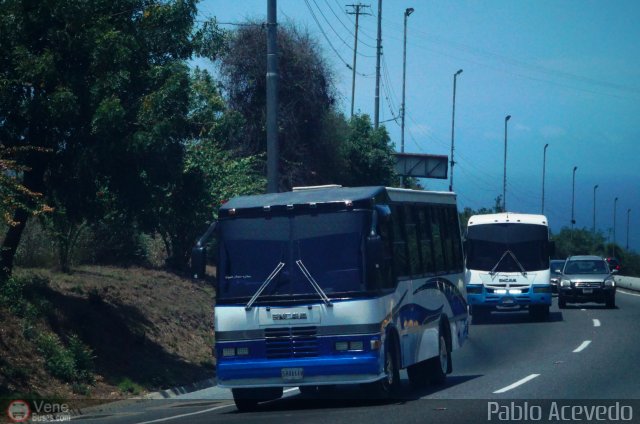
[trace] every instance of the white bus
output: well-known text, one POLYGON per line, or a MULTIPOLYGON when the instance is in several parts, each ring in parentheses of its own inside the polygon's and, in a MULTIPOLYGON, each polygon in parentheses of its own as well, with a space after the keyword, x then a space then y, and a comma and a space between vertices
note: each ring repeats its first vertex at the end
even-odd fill
POLYGON ((464 244, 468 300, 474 321, 485 319, 491 310, 508 311, 527 309, 533 318, 543 320, 548 318, 552 297, 550 278, 549 259, 554 249, 554 244, 549 239, 548 219, 542 215, 507 213, 473 215, 468 222, 464 244))
MULTIPOLYGON (((455 194, 380 187, 343 188, 337 185, 295 189, 291 192, 237 197, 222 206, 215 232, 217 239, 217 278, 215 316, 215 348, 218 386, 231 388, 237 408, 252 409, 259 402, 282 397, 283 387, 299 387, 303 393, 312 393, 326 386, 364 383, 387 395, 399 388, 399 370, 407 368, 411 384, 442 383, 452 370, 451 351, 462 345, 468 334, 468 313, 463 275, 463 256, 455 194)), ((197 274, 203 275, 204 250, 200 243, 194 250, 193 262, 197 274)))

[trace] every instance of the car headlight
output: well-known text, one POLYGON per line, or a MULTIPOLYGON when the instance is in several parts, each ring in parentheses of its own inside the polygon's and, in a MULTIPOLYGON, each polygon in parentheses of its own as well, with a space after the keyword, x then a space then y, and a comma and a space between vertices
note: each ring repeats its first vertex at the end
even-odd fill
POLYGON ((563 279, 562 281, 561 279, 561 287, 569 287, 571 286, 571 282, 572 281, 568 280, 563 279))
POLYGON ((610 287, 615 287, 615 280, 611 278, 604 280, 604 285, 610 287))

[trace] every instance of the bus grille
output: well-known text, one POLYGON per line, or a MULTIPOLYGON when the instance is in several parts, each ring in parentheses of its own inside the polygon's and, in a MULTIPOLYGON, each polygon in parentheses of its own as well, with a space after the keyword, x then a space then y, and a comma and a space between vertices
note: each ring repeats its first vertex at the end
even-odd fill
POLYGON ((279 328, 269 328, 265 329, 266 355, 268 359, 295 358, 313 357, 318 356, 318 344, 316 327, 283 327, 279 328))

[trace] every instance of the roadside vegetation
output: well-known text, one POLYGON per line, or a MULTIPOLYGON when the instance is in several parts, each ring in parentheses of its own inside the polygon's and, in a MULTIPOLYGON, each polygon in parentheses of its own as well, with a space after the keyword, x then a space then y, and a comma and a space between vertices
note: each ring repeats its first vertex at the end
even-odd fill
MULTIPOLYGON (((210 281, 193 282, 187 277, 191 246, 214 218, 219 204, 236 195, 263 193, 266 186, 265 27, 257 23, 225 32, 214 21, 198 21, 196 0, 96 0, 88 2, 41 2, 10 0, 0 2, 0 193, 0 397, 39 396, 117 398, 213 377, 214 372, 212 314, 213 286, 210 281), (215 72, 192 66, 194 58, 207 63, 215 72)), ((279 33, 279 92, 280 190, 306 184, 397 185, 399 180, 393 169, 394 147, 384 126, 375 129, 369 116, 357 114, 350 118, 343 115, 334 84, 334 75, 316 41, 305 29, 282 23, 279 33)), ((638 274, 638 257, 616 247, 615 253, 629 269, 638 274)), ((559 253, 578 250, 578 232, 569 245, 563 230, 558 236, 559 253)), ((610 248, 594 238, 589 246, 605 251, 610 248)), ((411 177, 404 184, 420 187, 411 177)))

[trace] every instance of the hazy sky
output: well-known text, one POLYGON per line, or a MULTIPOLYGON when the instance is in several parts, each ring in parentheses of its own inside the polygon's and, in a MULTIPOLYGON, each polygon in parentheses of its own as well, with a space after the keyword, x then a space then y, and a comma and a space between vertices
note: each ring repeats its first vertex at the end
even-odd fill
MULTIPOLYGON (((573 166, 578 166, 575 176, 575 228, 592 228, 596 183, 596 228, 613 239, 614 198, 618 196, 616 220, 616 242, 623 247, 627 244, 627 211, 630 210, 629 246, 636 251, 640 250, 640 39, 640 2, 633 0, 527 0, 425 1, 383 0, 382 17, 383 60, 380 115, 398 151, 400 147, 400 119, 393 120, 399 113, 402 95, 403 22, 405 9, 412 6, 416 10, 408 17, 406 91, 405 152, 450 155, 453 77, 458 68, 464 71, 457 79, 455 134, 454 190, 458 193, 460 209, 490 207, 503 190, 505 115, 513 116, 508 123, 507 174, 507 210, 526 213, 541 213, 543 148, 548 142, 544 210, 554 231, 570 225, 573 166)), ((348 115, 351 101, 351 70, 347 68, 353 58, 354 16, 346 13, 353 1, 325 0, 278 0, 278 21, 295 23, 316 36, 335 72, 341 107, 348 115)), ((373 117, 374 109, 377 1, 369 0, 371 16, 360 16, 355 109, 373 117)), ((221 23, 239 23, 249 19, 266 20, 267 0, 203 0, 200 4, 201 17, 216 17, 221 23)), ((423 180, 428 189, 448 190, 448 180, 423 180)))

